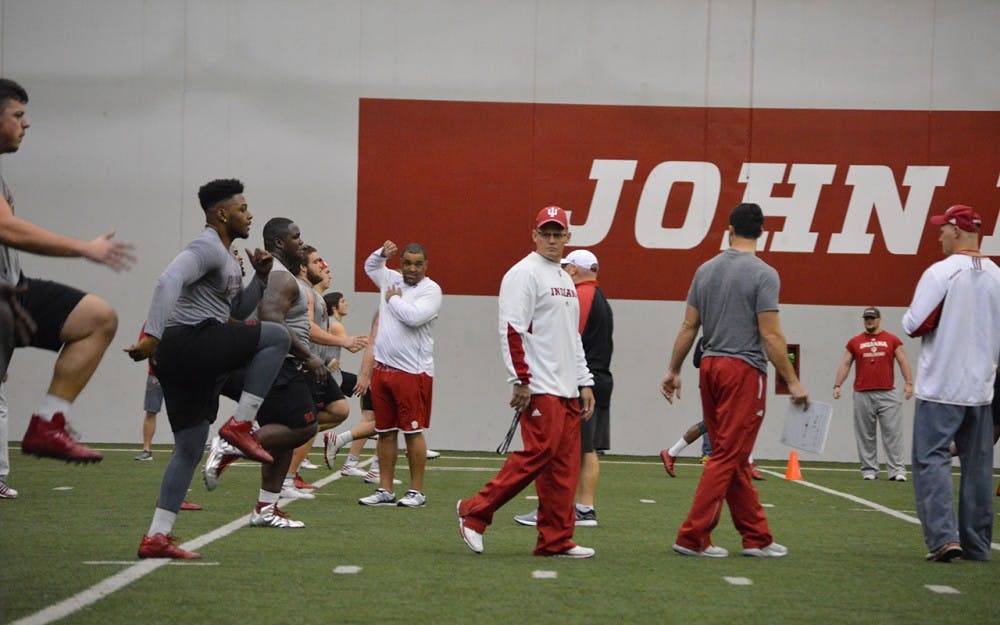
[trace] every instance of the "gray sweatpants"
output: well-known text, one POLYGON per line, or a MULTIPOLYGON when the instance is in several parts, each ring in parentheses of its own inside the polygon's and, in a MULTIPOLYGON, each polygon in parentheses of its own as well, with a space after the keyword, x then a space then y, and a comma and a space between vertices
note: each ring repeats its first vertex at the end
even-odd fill
POLYGON ((6 483, 10 471, 9 456, 8 406, 5 394, 4 384, 0 381, 0 483, 6 483))
POLYGON ((993 495, 992 486, 993 446, 991 406, 963 406, 926 401, 918 399, 916 403, 913 438, 913 483, 917 513, 921 523, 927 548, 932 552, 949 543, 959 542, 964 550, 964 558, 974 560, 990 560, 993 520, 993 495), (954 507, 949 446, 953 439, 957 447, 961 464, 957 524, 954 507))
POLYGON ((903 449, 901 406, 902 399, 900 393, 894 390, 875 390, 871 391, 855 391, 853 396, 854 406, 854 426, 857 450, 863 475, 877 475, 879 471, 877 452, 877 426, 881 431, 882 441, 886 459, 886 466, 889 477, 906 474, 903 449))

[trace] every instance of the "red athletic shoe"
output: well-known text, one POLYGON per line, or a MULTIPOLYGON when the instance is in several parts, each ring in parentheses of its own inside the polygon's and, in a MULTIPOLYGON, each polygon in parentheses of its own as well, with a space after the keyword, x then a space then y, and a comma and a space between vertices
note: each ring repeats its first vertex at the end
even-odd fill
POLYGON ((758 469, 754 463, 750 463, 751 476, 753 480, 758 481, 765 481, 765 479, 758 469))
POLYGON ((50 422, 38 415, 33 415, 21 444, 22 453, 42 457, 61 459, 68 462, 87 463, 100 462, 103 458, 102 454, 84 445, 78 443, 67 429, 63 413, 55 413, 50 422))
POLYGON ((197 504, 191 503, 185 500, 181 503, 180 510, 185 511, 200 511, 204 508, 202 506, 197 504))
POLYGON ((245 456, 255 461, 267 464, 273 463, 273 458, 260 444, 256 437, 251 431, 252 425, 251 421, 238 422, 232 417, 219 429, 219 435, 228 442, 243 452, 245 456))
POLYGON ((307 483, 302 479, 298 473, 296 473, 293 482, 294 487, 301 490, 313 490, 317 488, 317 487, 311 484, 307 483))
POLYGON ((184 550, 174 544, 175 539, 173 536, 160 533, 152 536, 143 536, 138 552, 138 558, 168 558, 188 560, 201 559, 201 555, 197 553, 184 550))
POLYGON ((669 450, 661 450, 660 455, 661 459, 666 470, 670 477, 677 477, 674 470, 674 466, 676 459, 676 457, 669 454, 669 450))

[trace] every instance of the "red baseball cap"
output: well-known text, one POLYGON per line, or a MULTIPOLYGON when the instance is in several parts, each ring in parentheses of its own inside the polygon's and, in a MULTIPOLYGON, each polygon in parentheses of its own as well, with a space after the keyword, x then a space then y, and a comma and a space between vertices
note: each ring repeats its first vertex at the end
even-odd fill
POLYGON ((964 205, 953 205, 942 215, 932 216, 930 222, 934 225, 943 225, 947 223, 954 225, 960 229, 969 232, 978 232, 982 224, 981 217, 971 207, 964 205))
POLYGON ((554 223, 560 226, 564 229, 568 229, 568 219, 565 211, 561 208, 557 206, 549 206, 540 210, 536 218, 536 228, 539 228, 548 223, 554 223))

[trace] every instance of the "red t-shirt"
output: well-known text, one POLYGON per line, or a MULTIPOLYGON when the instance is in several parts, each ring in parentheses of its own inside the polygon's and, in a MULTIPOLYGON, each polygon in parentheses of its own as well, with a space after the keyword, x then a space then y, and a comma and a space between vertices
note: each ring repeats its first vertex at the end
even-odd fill
POLYGON ((594 299, 597 284, 596 280, 588 280, 576 284, 577 296, 580 308, 579 325, 579 333, 583 335, 594 299))
POLYGON ((889 390, 894 389, 894 372, 895 350, 902 345, 900 338, 882 329, 878 334, 872 335, 862 333, 854 337, 847 343, 846 348, 854 357, 855 365, 854 391, 889 390))

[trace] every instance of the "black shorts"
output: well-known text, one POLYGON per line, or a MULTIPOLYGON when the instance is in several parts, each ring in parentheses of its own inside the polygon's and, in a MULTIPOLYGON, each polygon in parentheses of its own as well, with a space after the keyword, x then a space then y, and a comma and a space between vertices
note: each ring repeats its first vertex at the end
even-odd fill
POLYGON ((340 389, 345 397, 349 397, 353 395, 355 387, 357 383, 357 376, 353 373, 341 370, 342 381, 340 385, 340 389))
POLYGON ((345 399, 341 386, 339 386, 331 373, 327 372, 323 382, 317 382, 313 374, 306 372, 306 380, 310 389, 310 393, 313 400, 314 406, 317 412, 321 411, 334 402, 345 399))
POLYGON ((32 339, 30 346, 58 352, 64 344, 60 337, 66 319, 87 293, 73 287, 50 281, 24 277, 19 285, 27 290, 17 295, 21 303, 37 324, 37 330, 32 339))
POLYGON ((592 388, 595 398, 595 412, 589 420, 581 422, 581 453, 588 453, 598 450, 610 450, 610 401, 613 388, 613 384, 609 381, 595 379, 595 384, 592 388))
POLYGON ((282 424, 294 430, 316 425, 316 410, 309 380, 313 374, 303 369, 298 362, 290 358, 286 358, 258 413, 257 420, 260 425, 271 423, 282 424))
MULTIPOLYGON (((314 404, 309 379, 313 374, 303 369, 297 360, 286 357, 257 414, 256 420, 261 425, 273 423, 287 426, 292 429, 297 429, 311 426, 316 423, 316 408, 314 404)), ((229 374, 221 388, 221 393, 234 401, 238 401, 243 389, 245 377, 245 369, 240 369, 229 374)))
POLYGON ((260 326, 252 322, 222 324, 212 319, 193 326, 172 326, 164 331, 155 353, 153 370, 160 382, 169 421, 174 432, 194 426, 205 420, 213 423, 217 416, 219 395, 229 372, 242 368, 250 361, 256 352, 260 334, 260 326))
POLYGON ((361 397, 360 402, 362 411, 367 411, 374 412, 373 402, 372 402, 370 390, 367 390, 361 397))
POLYGON ((606 450, 610 449, 610 407, 596 406, 594 413, 588 421, 581 421, 580 433, 581 431, 581 453, 588 453, 598 450, 606 450))

